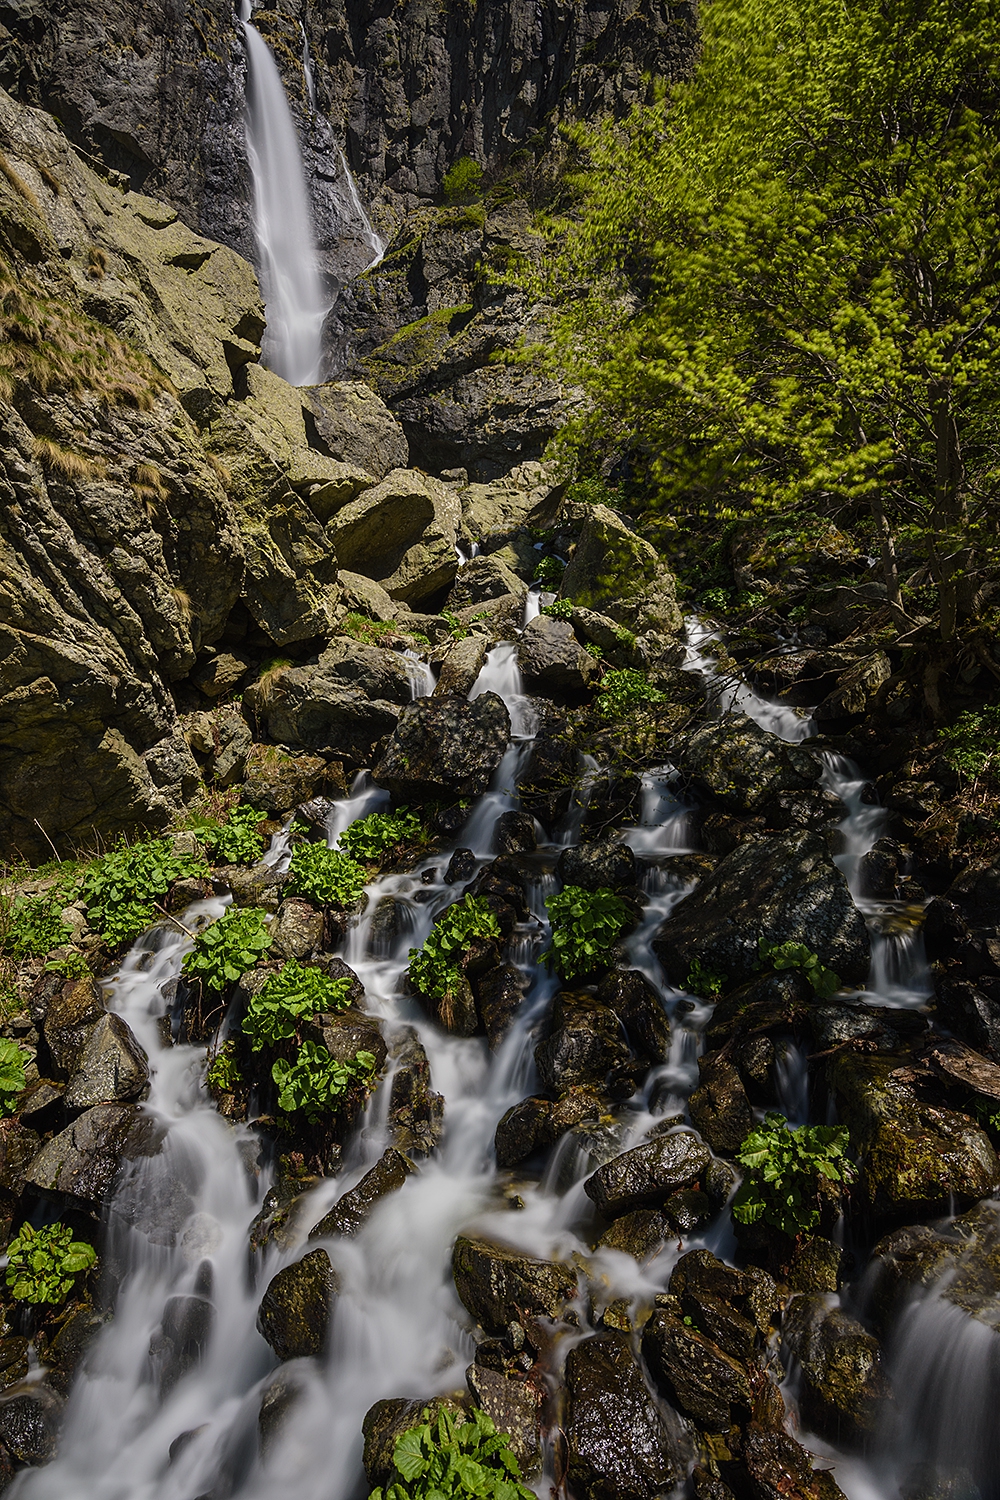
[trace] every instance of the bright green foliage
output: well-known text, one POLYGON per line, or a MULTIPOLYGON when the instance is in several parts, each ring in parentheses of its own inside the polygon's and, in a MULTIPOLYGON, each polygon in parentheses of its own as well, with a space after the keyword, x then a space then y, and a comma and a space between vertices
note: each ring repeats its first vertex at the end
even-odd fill
POLYGON ((540 613, 549 617, 570 622, 574 608, 572 600, 568 599, 557 599, 551 604, 542 606, 540 613))
POLYGON ((445 621, 452 636, 456 641, 469 637, 470 631, 453 611, 442 609, 441 616, 445 621))
POLYGON ((775 970, 802 968, 817 995, 826 999, 842 987, 840 977, 833 971, 822 964, 817 955, 802 944, 791 942, 776 944, 760 939, 759 950, 761 960, 775 970))
POLYGON ((551 947, 542 956, 542 960, 552 959, 560 975, 568 980, 584 976, 611 963, 613 946, 633 916, 626 903, 610 889, 604 888, 592 892, 569 884, 560 892, 545 899, 552 929, 551 947))
POLYGON ((445 198, 450 201, 457 201, 473 196, 480 191, 483 177, 483 168, 473 159, 467 156, 459 158, 445 174, 442 184, 445 198))
POLYGON ((8 1246, 8 1263, 5 1280, 16 1299, 32 1304, 60 1304, 71 1290, 76 1276, 94 1265, 98 1256, 89 1243, 73 1241, 71 1229, 57 1222, 36 1230, 26 1223, 8 1246))
POLYGON ((273 940, 266 927, 266 913, 261 909, 229 907, 221 918, 198 935, 193 948, 184 958, 182 967, 185 974, 200 978, 206 989, 220 992, 255 966, 261 955, 270 948, 273 940))
POLYGON ((384 1489, 375 1488, 368 1500, 455 1500, 469 1495, 484 1500, 534 1500, 533 1493, 521 1483, 520 1464, 510 1449, 508 1436, 498 1431, 490 1416, 475 1408, 461 1424, 446 1410, 441 1410, 436 1419, 429 1421, 429 1409, 424 1409, 422 1422, 405 1432, 396 1443, 393 1455, 393 1472, 384 1489))
POLYGON ((69 940, 73 933, 62 920, 61 912, 72 898, 65 888, 59 887, 34 897, 15 895, 11 898, 0 896, 0 950, 16 959, 40 957, 69 940))
POLYGON ((458 961, 473 939, 499 938, 501 934, 497 917, 484 897, 467 896, 448 907, 436 921, 421 950, 410 949, 408 977, 416 989, 427 997, 442 998, 460 982, 458 961))
POLYGON ((124 845, 94 862, 85 873, 81 889, 90 925, 114 946, 130 941, 151 924, 156 916, 155 903, 162 901, 174 881, 180 878, 208 874, 208 868, 200 856, 175 854, 168 839, 154 839, 128 847, 124 845))
POLYGON ((357 861, 377 863, 385 854, 402 846, 411 845, 423 838, 423 827, 419 815, 402 807, 395 813, 373 813, 355 821, 339 836, 338 846, 357 861))
POLYGON ((336 1012, 347 1006, 352 982, 349 977, 332 978, 317 967, 304 966, 292 958, 279 972, 270 976, 260 991, 251 998, 241 1029, 250 1037, 252 1049, 256 1051, 295 1035, 301 1021, 324 1012, 336 1012))
POLYGON ((14 1041, 0 1039, 0 1116, 14 1113, 17 1096, 26 1088, 25 1065, 30 1055, 14 1041))
POLYGON ((224 864, 255 864, 264 854, 265 842, 258 826, 265 821, 268 815, 244 804, 232 808, 224 825, 206 824, 197 828, 197 836, 217 862, 224 864))
POLYGON ((971 779, 981 776, 992 764, 1000 747, 1000 704, 987 704, 980 710, 963 712, 953 724, 941 730, 941 739, 946 743, 945 758, 954 770, 971 779))
POLYGON ((352 1082, 369 1083, 376 1067, 374 1054, 360 1050, 348 1064, 336 1061, 325 1046, 307 1040, 300 1046, 295 1062, 279 1059, 272 1066, 272 1077, 279 1090, 277 1107, 287 1114, 302 1112, 311 1123, 336 1109, 340 1100, 352 1082))
POLYGON ((560 558, 551 554, 542 557, 537 564, 533 577, 535 582, 546 584, 560 585, 567 564, 560 558))
POLYGON ((62 957, 51 959, 45 965, 46 972, 56 973, 65 978, 84 978, 89 976, 92 970, 83 954, 74 950, 70 950, 62 957))
POLYGON ((350 855, 332 850, 322 843, 305 843, 294 846, 290 867, 292 877, 291 888, 297 894, 317 904, 350 908, 357 904, 367 882, 367 873, 350 855))
POLYGON ((711 999, 717 999, 721 993, 728 976, 724 973, 702 964, 696 957, 691 964, 684 986, 688 993, 711 999))
POLYGON ((608 671, 602 680, 600 693, 595 701, 599 713, 608 718, 622 718, 632 714, 638 710, 657 707, 667 701, 666 694, 652 686, 642 672, 633 668, 608 671))
POLYGON ((745 1137, 736 1158, 747 1171, 732 1203, 732 1215, 740 1223, 749 1225, 762 1221, 793 1237, 812 1230, 819 1224, 820 1212, 818 1200, 819 1179, 845 1183, 852 1181, 855 1169, 845 1155, 850 1140, 846 1127, 808 1126, 792 1131, 782 1115, 768 1111, 763 1124, 745 1137))
POLYGON ((231 1091, 243 1081, 243 1074, 236 1059, 233 1041, 227 1041, 220 1050, 210 1064, 206 1072, 206 1084, 211 1088, 224 1092, 231 1091))
POLYGON ((604 655, 603 648, 597 644, 589 641, 584 643, 584 649, 595 661, 601 661, 604 655))

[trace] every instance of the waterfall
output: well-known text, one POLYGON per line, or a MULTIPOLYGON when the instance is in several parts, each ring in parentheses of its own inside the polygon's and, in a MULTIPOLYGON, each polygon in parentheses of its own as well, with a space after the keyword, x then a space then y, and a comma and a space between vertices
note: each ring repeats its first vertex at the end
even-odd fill
POLYGON ((259 258, 259 271, 267 316, 264 353, 265 364, 293 385, 314 384, 320 377, 323 324, 329 308, 318 266, 309 203, 297 135, 278 69, 267 44, 250 21, 250 0, 243 0, 241 14, 249 65, 247 145, 254 187, 255 229, 259 258))

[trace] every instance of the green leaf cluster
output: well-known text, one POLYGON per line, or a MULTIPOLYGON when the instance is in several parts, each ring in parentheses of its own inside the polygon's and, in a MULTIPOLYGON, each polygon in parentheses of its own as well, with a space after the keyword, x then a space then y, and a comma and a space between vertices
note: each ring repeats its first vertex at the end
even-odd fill
POLYGON ((223 1092, 229 1092, 243 1082, 243 1074, 236 1057, 234 1044, 232 1040, 225 1042, 206 1070, 206 1083, 210 1088, 223 1092))
POLYGON ((265 848, 265 841, 259 827, 267 818, 267 814, 256 810, 244 803, 231 809, 224 825, 207 823, 196 828, 198 838, 218 863, 227 864, 255 864, 261 859, 265 848))
POLYGON ((726 973, 714 969, 695 958, 691 963, 684 987, 688 993, 711 999, 718 998, 728 977, 726 973))
POLYGON ((130 846, 123 845, 92 863, 84 874, 81 891, 90 925, 114 946, 130 941, 155 921, 155 904, 163 900, 175 880, 186 877, 207 875, 208 868, 201 856, 175 853, 169 840, 161 837, 130 846))
POLYGON ((607 671, 601 683, 601 691, 595 701, 598 712, 606 718, 625 718, 639 710, 657 707, 667 701, 666 694, 652 686, 643 672, 633 668, 607 671))
POLYGON ((460 978, 459 960, 473 939, 499 938, 501 934, 497 917, 484 897, 466 896, 448 907, 436 921, 422 948, 409 950, 409 980, 416 990, 429 998, 442 998, 458 985, 460 978))
POLYGON ((367 882, 367 872, 348 854, 333 850, 320 843, 303 843, 295 846, 292 853, 290 866, 292 892, 316 904, 335 906, 346 909, 356 905, 367 882))
POLYGON ((396 1443, 393 1455, 393 1471, 385 1487, 372 1490, 369 1500, 453 1500, 470 1495, 481 1500, 533 1500, 533 1492, 521 1484, 521 1471, 506 1434, 498 1431, 490 1416, 475 1408, 461 1424, 447 1410, 442 1409, 435 1420, 429 1420, 429 1409, 423 1410, 423 1421, 403 1434, 396 1443))
POLYGON ((293 959, 285 964, 279 972, 270 976, 258 993, 252 996, 241 1029, 250 1038, 252 1050, 258 1051, 295 1035, 302 1021, 324 1012, 337 1012, 347 1006, 352 982, 349 977, 332 978, 317 967, 303 965, 293 959))
POLYGON ((801 968, 818 996, 826 999, 841 988, 841 980, 838 974, 821 963, 817 955, 802 944, 789 941, 782 943, 771 943, 764 939, 759 940, 759 952, 761 960, 775 970, 801 968))
POLYGON ((26 1223, 7 1248, 8 1262, 5 1279, 15 1298, 30 1304, 48 1304, 57 1305, 63 1301, 72 1288, 76 1276, 95 1265, 97 1254, 89 1243, 73 1240, 71 1229, 57 1222, 36 1230, 26 1223))
POLYGON ((608 887, 592 891, 569 884, 562 891, 547 898, 545 902, 552 928, 551 946, 542 956, 541 962, 551 958, 562 978, 569 980, 587 975, 610 964, 614 945, 633 916, 627 904, 608 887))
POLYGON ((976 779, 990 768, 1000 747, 1000 704, 986 704, 982 709, 964 711, 953 724, 942 729, 939 734, 946 746, 944 753, 947 762, 953 769, 969 779, 976 779))
POLYGON ((0 1115, 9 1115, 15 1111, 16 1100, 26 1087, 25 1066, 29 1059, 29 1055, 20 1045, 13 1041, 0 1039, 0 1115))
POLYGON ((375 812, 355 821, 339 837, 338 846, 356 861, 377 863, 388 853, 421 840, 424 836, 424 829, 418 813, 409 811, 406 807, 401 807, 395 813, 375 812))
POLYGON ((553 554, 549 554, 540 558, 533 575, 533 581, 545 584, 553 584, 559 586, 567 566, 564 560, 553 554))
POLYGON ((542 606, 540 613, 548 617, 570 622, 575 607, 571 599, 556 599, 552 604, 542 606))
POLYGON ((323 1044, 306 1041, 300 1046, 294 1063, 282 1058, 274 1062, 271 1071, 273 1080, 278 1088, 278 1108, 286 1114, 301 1112, 312 1124, 335 1109, 352 1082, 369 1084, 376 1066, 376 1057, 371 1053, 360 1049, 348 1063, 336 1061, 323 1044))
POLYGON ((61 885, 38 896, 30 897, 18 894, 0 897, 0 950, 16 960, 44 956, 54 948, 67 942, 72 936, 71 929, 62 921, 61 912, 72 898, 72 893, 61 885))
POLYGON ((206 989, 219 993, 255 966, 260 957, 271 947, 273 939, 266 926, 266 913, 261 909, 229 907, 222 916, 197 936, 194 946, 185 956, 182 966, 184 974, 199 978, 206 989))
POLYGON ((456 202, 475 195, 481 190, 483 175, 483 167, 473 159, 467 156, 462 156, 445 173, 442 184, 445 198, 451 202, 456 202))
POLYGON ((850 1137, 846 1127, 806 1126, 792 1131, 781 1114, 769 1111, 763 1124, 745 1137, 736 1158, 746 1170, 743 1181, 732 1202, 732 1213, 737 1222, 750 1225, 761 1221, 792 1237, 815 1229, 820 1219, 818 1196, 820 1180, 848 1184, 854 1177, 853 1164, 845 1157, 850 1137))

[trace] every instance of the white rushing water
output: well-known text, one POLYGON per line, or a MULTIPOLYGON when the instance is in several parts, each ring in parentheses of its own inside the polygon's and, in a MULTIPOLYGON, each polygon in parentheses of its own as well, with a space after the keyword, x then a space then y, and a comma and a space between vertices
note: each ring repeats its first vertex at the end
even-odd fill
POLYGON ((295 127, 277 65, 266 43, 250 20, 250 0, 242 0, 241 16, 249 63, 247 142, 254 189, 254 219, 259 261, 259 273, 268 321, 263 346, 265 364, 293 385, 311 384, 320 379, 323 323, 330 308, 318 266, 310 207, 295 127))
POLYGON ((705 683, 707 696, 719 713, 737 712, 745 714, 764 729, 787 742, 801 742, 816 733, 816 723, 807 712, 770 702, 759 695, 737 674, 723 670, 709 647, 720 640, 719 633, 712 630, 696 617, 692 616, 685 620, 685 657, 682 668, 699 674, 705 683))

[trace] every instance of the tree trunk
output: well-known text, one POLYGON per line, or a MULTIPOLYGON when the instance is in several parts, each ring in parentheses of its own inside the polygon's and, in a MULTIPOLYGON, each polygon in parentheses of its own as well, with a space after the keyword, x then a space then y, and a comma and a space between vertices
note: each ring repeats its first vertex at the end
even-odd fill
POLYGON ((940 637, 945 643, 953 640, 958 620, 958 583, 969 569, 969 551, 961 534, 967 520, 964 493, 964 472, 957 424, 952 406, 950 390, 944 383, 931 385, 930 392, 936 454, 934 500, 932 516, 932 563, 938 583, 940 637))
POLYGON ((887 601, 896 624, 903 628, 908 627, 912 622, 908 619, 902 603, 894 537, 886 515, 881 497, 873 496, 869 503, 879 540, 883 577, 887 593, 887 601))

